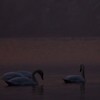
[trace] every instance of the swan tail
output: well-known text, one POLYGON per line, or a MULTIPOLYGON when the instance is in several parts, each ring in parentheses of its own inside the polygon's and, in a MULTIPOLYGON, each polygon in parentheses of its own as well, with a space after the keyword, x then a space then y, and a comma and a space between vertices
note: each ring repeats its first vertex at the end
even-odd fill
POLYGON ((64 80, 65 83, 73 83, 69 80, 64 80))
POLYGON ((17 86, 8 81, 4 81, 9 85, 7 86, 17 86))

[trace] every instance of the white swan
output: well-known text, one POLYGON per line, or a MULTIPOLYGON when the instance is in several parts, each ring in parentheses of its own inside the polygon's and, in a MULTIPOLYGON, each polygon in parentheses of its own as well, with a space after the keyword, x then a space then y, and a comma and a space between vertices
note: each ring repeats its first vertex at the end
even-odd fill
POLYGON ((38 85, 38 81, 36 79, 35 76, 38 73, 41 77, 43 81, 43 77, 44 75, 42 70, 37 70, 32 73, 32 78, 30 78, 26 76, 21 73, 20 72, 16 74, 16 72, 10 72, 3 75, 3 79, 9 86, 38 85), (12 76, 10 77, 10 75, 12 76), (7 76, 7 75, 9 75, 7 76), (15 76, 13 77, 13 76, 15 76), (16 76, 16 77, 15 77, 16 76), (9 77, 10 77, 10 78, 9 77), (11 77, 12 77, 12 78, 11 77), (8 79, 9 78, 9 79, 8 79))
POLYGON ((81 63, 80 68, 81 75, 69 75, 67 76, 63 79, 65 83, 84 83, 85 81, 85 77, 84 68, 85 68, 83 64, 82 65, 81 63))

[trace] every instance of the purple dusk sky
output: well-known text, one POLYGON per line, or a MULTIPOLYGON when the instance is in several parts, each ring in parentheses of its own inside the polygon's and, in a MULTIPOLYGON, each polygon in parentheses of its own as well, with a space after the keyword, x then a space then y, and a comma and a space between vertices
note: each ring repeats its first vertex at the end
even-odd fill
POLYGON ((89 0, 51 0, 44 0, 14 0, 16 1, 8 0, 10 1, 5 0, 1 0, 0 3, 0 37, 58 37, 75 36, 75 37, 82 36, 100 36, 100 13, 99 15, 100 7, 100 1, 98 0, 89 0))

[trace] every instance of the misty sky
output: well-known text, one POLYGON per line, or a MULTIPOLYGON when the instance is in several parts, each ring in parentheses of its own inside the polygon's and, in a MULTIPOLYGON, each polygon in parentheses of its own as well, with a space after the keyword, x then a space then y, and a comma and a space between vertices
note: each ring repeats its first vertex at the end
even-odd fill
POLYGON ((0 0, 0 37, 43 37, 50 37, 77 36, 100 36, 100 4, 99 0, 0 0))

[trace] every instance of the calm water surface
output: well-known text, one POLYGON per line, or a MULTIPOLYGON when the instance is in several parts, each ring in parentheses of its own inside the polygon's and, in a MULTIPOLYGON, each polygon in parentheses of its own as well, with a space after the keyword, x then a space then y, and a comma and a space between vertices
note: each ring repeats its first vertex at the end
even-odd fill
MULTIPOLYGON (((26 87, 8 87, 0 78, 0 99, 3 100, 8 100, 6 99, 13 100, 63 100, 100 100, 100 39, 98 38, 78 38, 74 39, 70 38, 49 39, 45 38, 43 39, 23 38, 9 39, 5 38, 7 39, 0 39, 0 76, 4 73, 10 71, 27 70, 32 72, 36 69, 41 68, 44 72, 44 81, 38 80, 40 84, 39 86, 35 87, 28 86, 26 87), (85 65, 86 83, 87 84, 65 84, 62 79, 65 76, 71 74, 79 74, 79 65, 82 63, 86 64, 85 65)), ((39 78, 39 76, 36 77, 39 78)))

